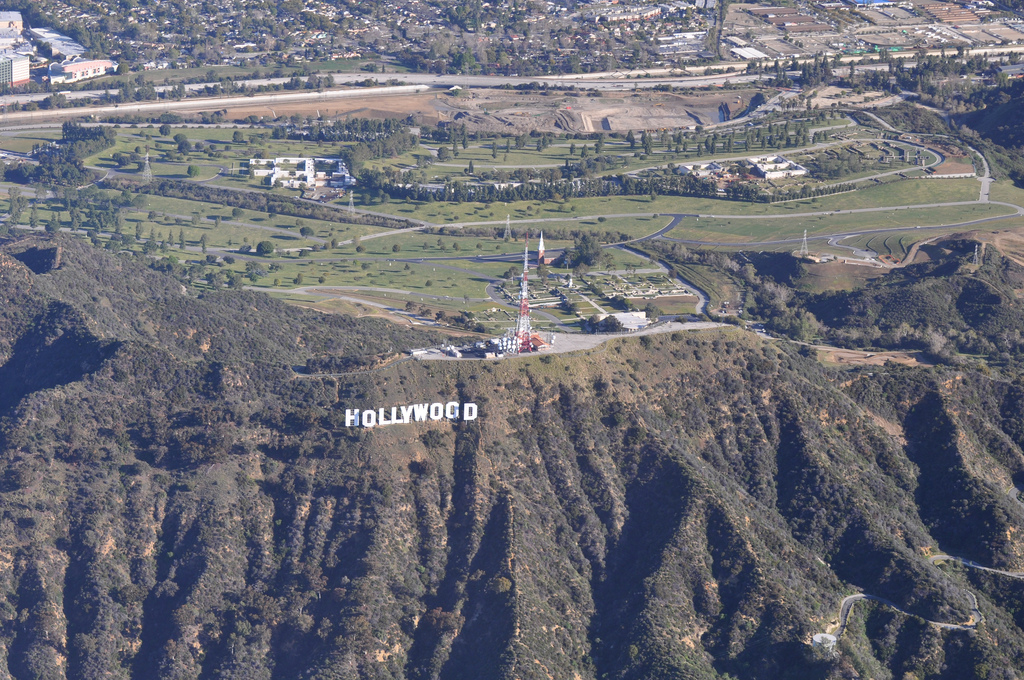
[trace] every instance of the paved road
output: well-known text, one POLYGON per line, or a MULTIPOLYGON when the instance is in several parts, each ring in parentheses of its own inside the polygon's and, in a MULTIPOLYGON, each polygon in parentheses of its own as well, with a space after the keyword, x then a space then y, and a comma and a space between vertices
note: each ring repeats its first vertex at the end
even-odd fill
MULTIPOLYGON (((858 593, 847 597, 842 600, 840 610, 840 624, 835 636, 840 637, 845 631, 850 613, 854 604, 858 601, 869 600, 880 602, 901 613, 913 617, 918 616, 901 608, 888 599, 873 595, 862 593, 858 593)), ((967 631, 976 629, 977 625, 983 620, 983 616, 978 608, 976 597, 970 591, 966 591, 971 603, 971 624, 955 624, 939 622, 923 619, 929 624, 946 630, 962 630, 967 631)))
POLYGON ((966 566, 984 571, 995 573, 1014 578, 1019 578, 1024 579, 1024 572, 1011 572, 983 566, 971 560, 944 554, 939 554, 928 559, 930 563, 935 564, 939 562, 948 561, 957 562, 966 566))
MULTIPOLYGON (((551 348, 536 354, 564 353, 596 348, 608 341, 628 337, 663 334, 672 332, 701 330, 724 327, 729 324, 710 322, 685 322, 671 321, 650 326, 634 332, 624 333, 605 334, 555 333, 551 334, 553 340, 551 348)), ((420 360, 441 360, 464 361, 468 359, 455 359, 439 353, 416 357, 420 360)), ((487 359, 469 359, 476 360, 487 361, 487 359)), ((530 353, 518 356, 531 356, 530 353)))
MULTIPOLYGON (((976 205, 978 201, 937 204, 847 210, 830 212, 800 213, 789 215, 740 216, 734 215, 700 215, 700 217, 712 217, 720 219, 773 219, 787 217, 800 217, 822 215, 851 214, 865 212, 883 212, 889 210, 897 210, 948 207, 960 205, 976 205)), ((797 237, 762 241, 722 242, 674 238, 662 235, 662 240, 684 244, 723 247, 753 247, 798 244, 802 241, 802 237, 797 237)), ((910 227, 894 227, 825 234, 808 235, 808 240, 840 240, 856 236, 908 231, 910 227)), ((1007 214, 957 223, 934 225, 920 225, 917 229, 927 230, 971 227, 990 222, 1007 219, 1015 214, 1007 214)), ((1014 208, 1016 217, 1024 215, 1024 208, 1009 203, 999 202, 990 202, 999 205, 1003 205, 1014 208)))
MULTIPOLYGON (((843 599, 840 606, 840 621, 836 636, 841 636, 845 631, 850 613, 855 602, 866 599, 876 601, 886 605, 909 616, 916 616, 901 608, 891 601, 881 597, 863 593, 857 593, 843 599)), ((930 557, 929 562, 934 565, 946 561, 957 562, 965 566, 1013 578, 1024 579, 1024 572, 1012 572, 984 566, 970 560, 946 554, 941 554, 930 557)), ((971 622, 967 624, 953 624, 932 621, 925 619, 929 624, 945 629, 962 630, 973 630, 985 619, 979 609, 977 599, 973 592, 966 590, 971 606, 971 622)), ((1009 493, 1016 495, 1020 490, 1012 487, 1009 493)))
POLYGON ((1007 495, 1013 500, 1019 504, 1024 508, 1024 488, 1020 487, 1011 486, 1011 488, 1007 491, 1007 495))

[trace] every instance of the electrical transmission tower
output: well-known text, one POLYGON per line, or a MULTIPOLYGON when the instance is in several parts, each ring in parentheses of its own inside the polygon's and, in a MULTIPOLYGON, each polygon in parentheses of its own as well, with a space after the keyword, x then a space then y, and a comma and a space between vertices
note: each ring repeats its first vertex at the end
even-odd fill
POLYGON ((143 170, 142 175, 142 182, 147 185, 153 182, 153 175, 150 164, 149 152, 147 151, 145 158, 143 170))
POLYGON ((807 240, 807 232, 808 231, 804 230, 802 242, 801 247, 799 253, 800 257, 809 257, 809 252, 807 240))
POLYGON ((504 241, 508 242, 511 241, 512 236, 511 232, 510 223, 510 217, 508 214, 506 217, 506 222, 504 236, 504 241))

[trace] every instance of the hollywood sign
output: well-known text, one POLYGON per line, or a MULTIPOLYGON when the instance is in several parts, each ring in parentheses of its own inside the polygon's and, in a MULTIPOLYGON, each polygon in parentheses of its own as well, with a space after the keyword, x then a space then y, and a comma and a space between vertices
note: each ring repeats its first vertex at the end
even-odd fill
POLYGON ((369 428, 397 424, 407 424, 411 422, 419 422, 448 420, 457 421, 471 421, 478 418, 477 404, 473 403, 448 402, 424 403, 390 408, 390 413, 386 412, 386 408, 359 410, 361 409, 345 409, 345 427, 360 427, 369 428))

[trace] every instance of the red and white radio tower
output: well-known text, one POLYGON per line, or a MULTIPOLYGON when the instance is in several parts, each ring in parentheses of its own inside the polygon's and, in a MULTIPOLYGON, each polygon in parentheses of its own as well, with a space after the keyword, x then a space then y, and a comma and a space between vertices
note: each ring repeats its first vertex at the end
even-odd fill
POLYGON ((532 332, 529 311, 528 272, 528 238, 524 250, 524 256, 523 269, 519 299, 519 314, 517 318, 514 334, 514 342, 517 347, 515 351, 519 353, 532 351, 531 336, 532 332))

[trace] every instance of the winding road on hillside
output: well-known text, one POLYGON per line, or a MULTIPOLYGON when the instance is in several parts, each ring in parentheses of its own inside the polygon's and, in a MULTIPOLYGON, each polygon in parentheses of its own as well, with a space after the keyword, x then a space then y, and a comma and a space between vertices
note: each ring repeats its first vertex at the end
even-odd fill
MULTIPOLYGON (((918 616, 903 609, 890 600, 877 596, 858 592, 843 599, 840 606, 840 624, 834 636, 838 638, 845 632, 850 614, 855 603, 864 600, 877 601, 905 615, 912 617, 918 616)), ((977 600, 973 593, 967 591, 971 604, 971 622, 964 624, 956 624, 940 622, 923 619, 929 624, 943 629, 954 630, 974 630, 983 619, 983 616, 978 608, 977 600)))
MULTIPOLYGON (((855 603, 862 600, 870 600, 879 602, 908 616, 916 616, 900 607, 890 600, 882 597, 864 593, 858 593, 845 597, 840 604, 839 624, 834 636, 838 638, 845 632, 850 614, 855 603)), ((955 562, 967 567, 1018 579, 1024 579, 1024 572, 1012 572, 984 566, 968 559, 946 554, 939 554, 929 558, 929 563, 935 565, 941 562, 955 562)), ((956 624, 933 621, 924 619, 929 624, 943 629, 956 630, 974 630, 985 619, 979 608, 977 599, 972 591, 964 589, 970 601, 971 611, 971 620, 965 624, 956 624)), ((1021 490, 1013 486, 1008 494, 1012 494, 1016 501, 1023 503, 1017 495, 1021 490)))

